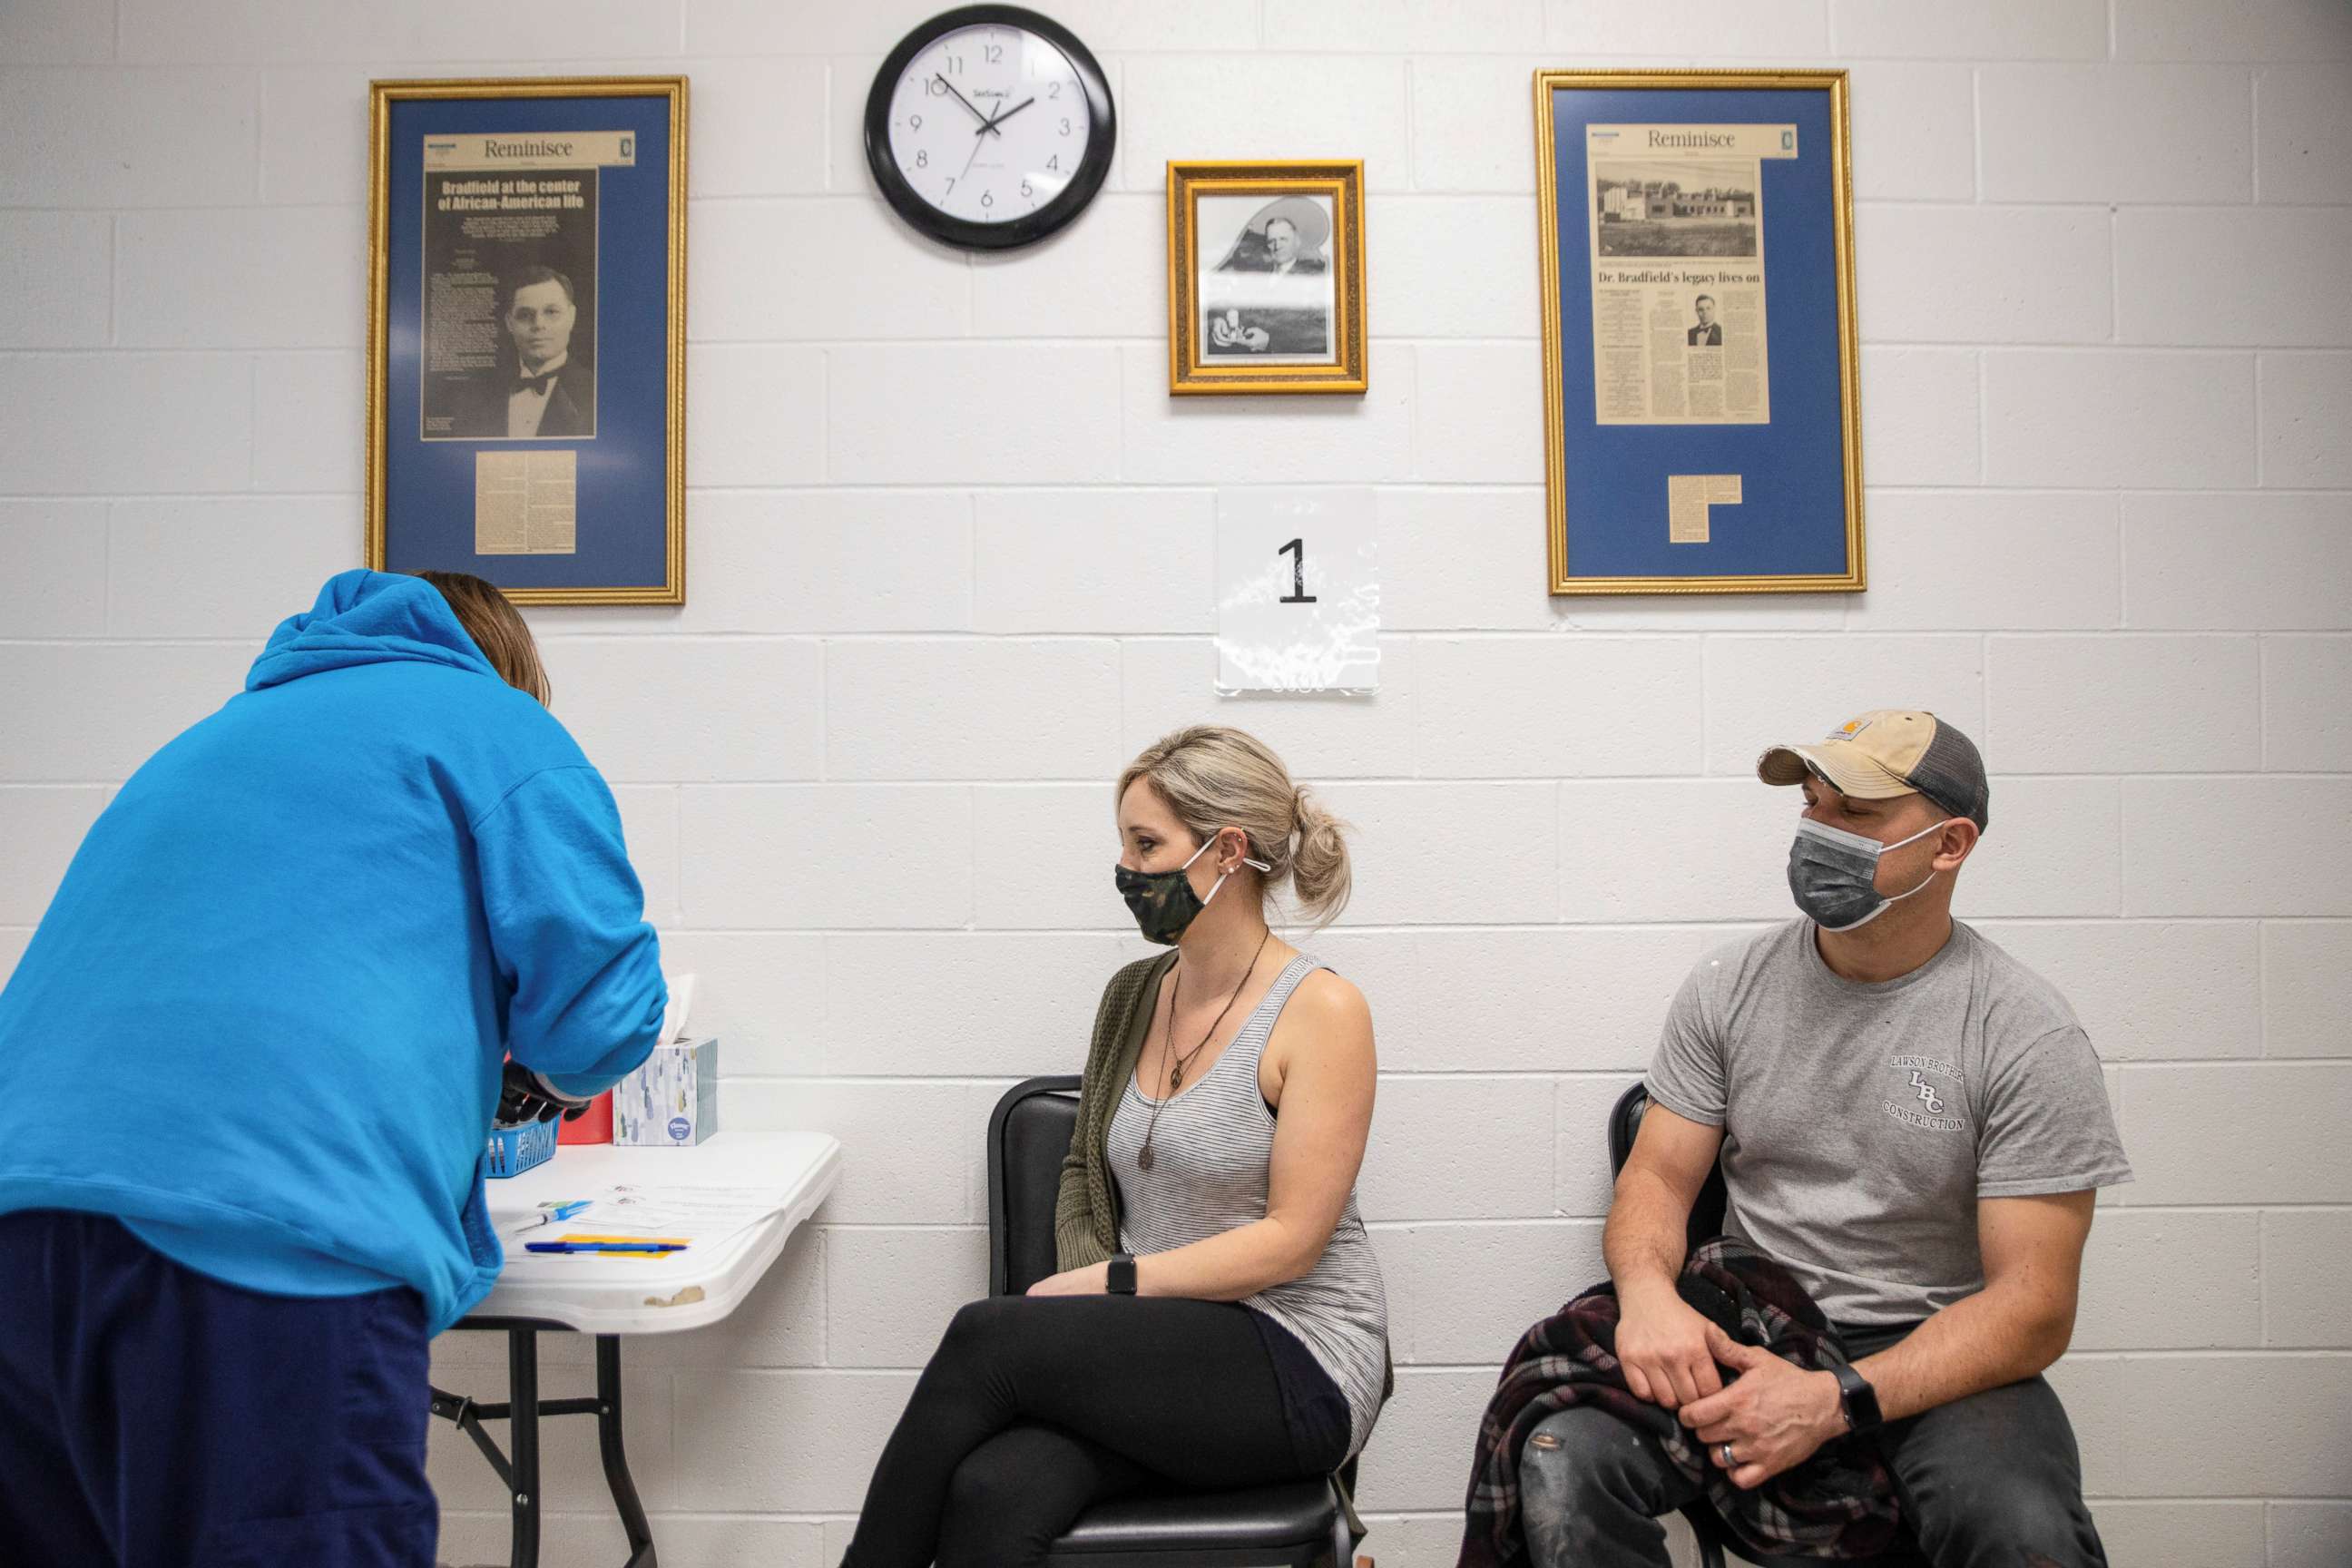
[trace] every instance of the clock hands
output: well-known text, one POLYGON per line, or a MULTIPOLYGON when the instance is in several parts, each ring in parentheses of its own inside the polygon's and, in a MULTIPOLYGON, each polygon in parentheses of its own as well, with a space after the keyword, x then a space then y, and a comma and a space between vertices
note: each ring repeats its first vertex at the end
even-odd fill
MULTIPOLYGON (((1003 108, 987 121, 982 129, 994 131, 1003 121, 1036 101, 1034 96, 1019 104, 1009 108, 1003 108)), ((1002 135, 1001 130, 996 134, 1002 135)))
POLYGON ((968 174, 981 147, 984 144, 982 139, 982 132, 993 132, 1002 139, 1002 132, 997 129, 1001 122, 1035 101, 1034 97, 1009 109, 1001 106, 996 113, 986 118, 974 131, 974 145, 965 165, 957 177, 959 183, 968 174))
POLYGON ((950 186, 967 177, 977 157, 984 135, 992 133, 1002 139, 1001 122, 1036 102, 1034 95, 1010 108, 1000 103, 994 113, 985 115, 941 73, 934 71, 934 79, 979 121, 973 132, 974 143, 965 163, 950 186))
POLYGON ((981 132, 994 129, 992 123, 984 121, 974 133, 974 143, 966 163, 956 178, 960 184, 968 174, 976 158, 978 153, 985 143, 981 132))
POLYGON ((989 117, 985 116, 941 74, 935 71, 934 76, 950 93, 982 122, 979 130, 974 132, 977 137, 982 132, 993 130, 993 121, 989 117))

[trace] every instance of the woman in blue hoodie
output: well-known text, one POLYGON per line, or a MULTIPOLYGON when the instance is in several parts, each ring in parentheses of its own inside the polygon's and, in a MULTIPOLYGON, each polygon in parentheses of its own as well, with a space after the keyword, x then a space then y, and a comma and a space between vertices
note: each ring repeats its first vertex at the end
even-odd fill
POLYGON ((0 1540, 31 1562, 134 1567, 219 1563, 431 1565, 438 1517, 425 1475, 428 1341, 487 1293, 502 1261, 478 1172, 503 1082, 533 1110, 583 1101, 642 1061, 656 1037, 667 994, 611 794, 545 703, 547 687, 527 626, 496 589, 476 578, 352 572, 330 579, 312 610, 280 625, 237 696, 149 759, 91 828, 0 999, 0 1540))

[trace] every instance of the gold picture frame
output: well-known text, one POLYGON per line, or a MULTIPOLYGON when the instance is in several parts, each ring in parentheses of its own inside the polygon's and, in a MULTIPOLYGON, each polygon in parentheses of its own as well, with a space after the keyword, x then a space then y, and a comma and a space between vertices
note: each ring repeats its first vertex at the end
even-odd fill
MULTIPOLYGON (((1538 70, 1533 75, 1543 357, 1549 593, 1557 595, 1580 595, 1861 592, 1867 587, 1854 276, 1848 74, 1843 69, 1762 70, 1538 70), (1595 427, 1595 407, 1569 408, 1564 362, 1562 204, 1573 199, 1577 237, 1602 232, 1588 190, 1561 193, 1559 93, 1585 89, 1621 97, 1630 89, 1684 94, 1817 92, 1825 96, 1827 144, 1813 199, 1828 203, 1836 342, 1832 359, 1837 371, 1835 416, 1842 449, 1836 468, 1843 497, 1843 569, 1673 574, 1579 575, 1570 550, 1570 416, 1583 436, 1595 427)), ((1731 481, 1724 493, 1734 503, 1742 498, 1738 473, 1707 472, 1727 466, 1707 455, 1706 426, 1693 424, 1688 472, 1664 476, 1673 481, 1731 481)), ((1817 387, 1793 386, 1816 416, 1826 422, 1831 403, 1817 387)), ((1769 235, 1774 213, 1750 194, 1749 214, 1759 235, 1769 235)), ((1590 321, 1578 324, 1575 348, 1591 356, 1598 328, 1590 321)), ((1698 542, 1704 542, 1710 496, 1696 500, 1698 542)), ((1825 547, 1831 520, 1825 510, 1812 525, 1825 547)), ((1591 144, 1580 137, 1571 150, 1580 168, 1588 158, 1591 144)), ((1759 295, 1768 244, 1760 243, 1755 253, 1759 295)), ((1589 302, 1598 294, 1588 269, 1580 297, 1589 302)), ((1580 244, 1575 259, 1590 268, 1595 254, 1580 244)), ((1709 326, 1703 318, 1688 337, 1695 345, 1709 326)), ((1783 396, 1767 370, 1767 399, 1783 396)), ((1813 481, 1825 486, 1828 464, 1813 481)), ((1603 160, 1591 154, 1596 174, 1603 160)))
MULTIPOLYGON (((688 79, 684 76, 382 79, 371 83, 369 254, 364 424, 364 560, 370 570, 415 570, 392 536, 408 526, 395 514, 394 476, 416 473, 391 446, 389 379, 397 370, 417 392, 419 428, 401 431, 404 445, 416 449, 488 446, 516 437, 513 427, 477 440, 436 432, 424 395, 423 323, 404 319, 426 296, 423 263, 431 226, 419 183, 415 230, 393 208, 394 119, 404 105, 548 100, 650 100, 602 117, 611 125, 561 127, 598 137, 663 133, 666 153, 652 163, 663 177, 658 215, 644 210, 652 190, 638 188, 625 205, 600 179, 586 229, 600 271, 615 236, 600 229, 608 207, 625 216, 633 229, 619 238, 642 251, 630 288, 589 301, 593 321, 630 319, 642 366, 661 365, 658 390, 649 375, 607 376, 587 396, 583 430, 530 437, 533 452, 553 442, 577 438, 575 494, 625 474, 632 529, 604 554, 592 556, 587 540, 573 540, 571 553, 583 560, 569 574, 593 579, 609 565, 622 567, 618 581, 583 580, 556 585, 501 580, 497 564, 563 551, 503 551, 428 563, 488 576, 510 600, 526 605, 684 605, 686 598, 686 351, 688 79), (643 318, 657 302, 664 314, 656 351, 643 318), (402 342, 393 335, 394 297, 403 304, 402 342), (646 533, 656 504, 662 524, 658 542, 646 533), (646 278, 657 242, 663 276, 646 278)), ((541 125, 503 123, 512 116, 483 115, 482 139, 554 134, 541 125)), ((457 482, 455 456, 434 477, 445 491, 457 482)), ((446 493, 432 509, 420 495, 418 512, 448 510, 446 493)), ((593 377, 596 355, 574 356, 593 377)), ((596 121, 588 101, 574 118, 596 121)), ((467 134, 438 124, 426 133, 467 134)), ((444 543, 437 554, 463 555, 444 543)))
POLYGON ((1170 323, 1170 391, 1172 395, 1271 394, 1363 394, 1368 387, 1361 162, 1170 162, 1167 181, 1170 323), (1203 262, 1203 242, 1215 253, 1203 262))

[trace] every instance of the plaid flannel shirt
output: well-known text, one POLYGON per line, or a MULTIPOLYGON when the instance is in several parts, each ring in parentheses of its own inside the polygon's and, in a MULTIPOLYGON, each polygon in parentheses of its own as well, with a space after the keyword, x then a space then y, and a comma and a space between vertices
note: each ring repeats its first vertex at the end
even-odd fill
MULTIPOLYGON (((1703 1484, 1708 1502, 1743 1545, 1766 1554, 1843 1558, 1875 1556, 1893 1545, 1900 1523, 1894 1484, 1874 1441, 1835 1438, 1802 1463, 1749 1490, 1738 1489, 1708 1460, 1695 1433, 1682 1426, 1674 1411, 1633 1395, 1613 1351, 1620 1308, 1612 1286, 1603 1282, 1528 1330, 1505 1365, 1479 1430, 1458 1568, 1517 1568, 1528 1557, 1519 1525, 1518 1459, 1527 1439, 1543 1418, 1570 1405, 1591 1405, 1654 1436, 1676 1469, 1703 1484)), ((1719 1237, 1693 1251, 1676 1285, 1682 1299, 1735 1339, 1762 1346, 1805 1370, 1827 1370, 1847 1362, 1845 1351, 1816 1304, 1784 1268, 1736 1239, 1719 1237)))

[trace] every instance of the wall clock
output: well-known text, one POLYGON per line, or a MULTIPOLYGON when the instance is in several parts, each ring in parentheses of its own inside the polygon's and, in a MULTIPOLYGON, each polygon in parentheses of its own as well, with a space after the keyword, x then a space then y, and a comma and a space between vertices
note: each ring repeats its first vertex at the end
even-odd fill
POLYGON ((1115 114, 1106 79, 1094 57, 1074 35, 1045 16, 1011 5, 978 5, 948 11, 914 28, 884 61, 870 89, 865 121, 865 150, 874 179, 894 209, 919 230, 943 243, 978 250, 1009 248, 1037 241, 1070 223, 1094 197, 1107 174, 1115 145, 1115 114))

